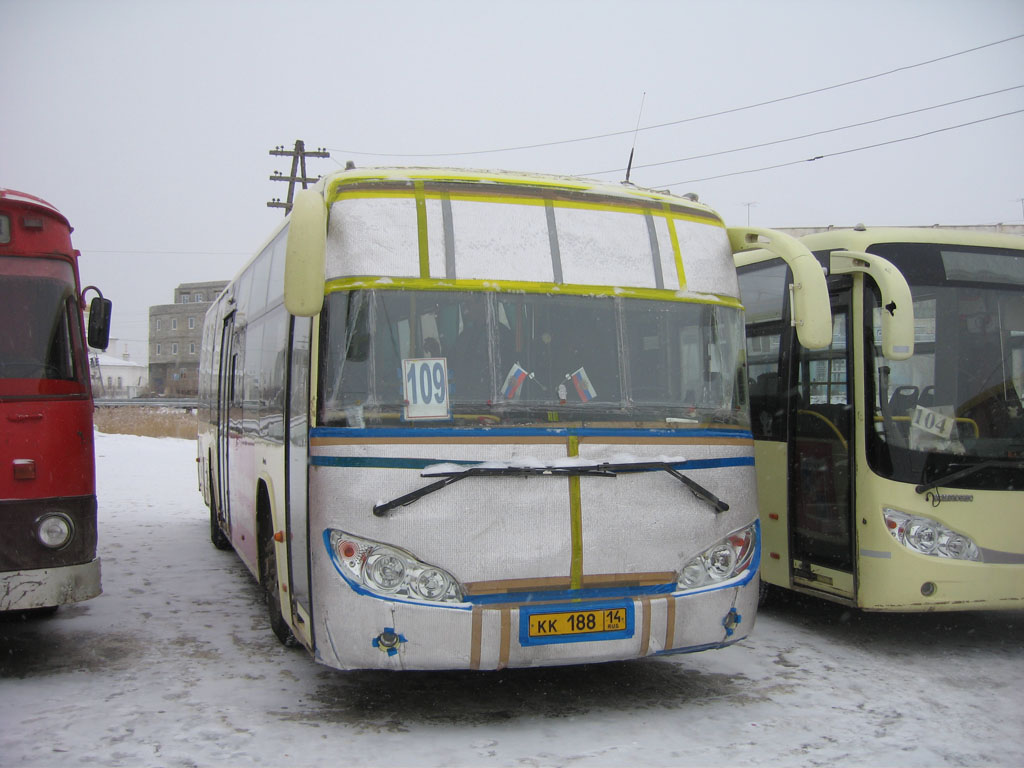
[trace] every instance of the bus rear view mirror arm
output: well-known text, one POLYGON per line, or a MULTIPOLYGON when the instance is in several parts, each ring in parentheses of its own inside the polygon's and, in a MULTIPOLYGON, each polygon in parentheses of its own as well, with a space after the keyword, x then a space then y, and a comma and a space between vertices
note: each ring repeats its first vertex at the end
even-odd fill
POLYGON ((827 284, 822 266, 806 247, 796 239, 784 233, 769 229, 746 227, 727 227, 727 233, 734 256, 740 256, 739 263, 744 252, 763 249, 782 259, 789 267, 793 274, 793 282, 791 286, 791 305, 792 321, 802 346, 809 349, 823 349, 828 347, 832 340, 832 319, 829 305, 827 284))
POLYGON ((316 189, 305 189, 296 194, 289 220, 286 253, 284 284, 285 305, 290 314, 303 317, 311 317, 318 314, 323 307, 327 227, 327 209, 321 192, 316 189))
POLYGON ((883 355, 889 360, 904 360, 912 357, 914 345, 914 327, 913 302, 909 286, 897 268, 887 260, 877 255, 851 251, 832 251, 830 255, 830 274, 847 274, 859 272, 869 275, 881 291, 883 311, 881 315, 883 355))

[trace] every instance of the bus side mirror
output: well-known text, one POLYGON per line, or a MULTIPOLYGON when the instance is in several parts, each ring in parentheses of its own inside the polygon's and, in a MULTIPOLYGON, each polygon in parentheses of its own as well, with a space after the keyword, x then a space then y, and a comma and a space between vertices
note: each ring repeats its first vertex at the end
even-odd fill
POLYGON ((914 319, 912 294, 904 277, 894 265, 880 256, 861 252, 845 251, 832 251, 830 255, 830 274, 866 273, 876 282, 881 294, 881 323, 883 356, 890 360, 906 360, 912 356, 914 347, 914 319))
MULTIPOLYGON (((89 307, 89 314, 87 334, 87 345, 96 349, 105 350, 109 344, 112 304, 111 300, 106 299, 99 295, 91 300, 89 307)), ((83 296, 89 289, 100 291, 91 285, 83 291, 83 296)))
POLYGON ((287 311, 294 316, 309 317, 317 315, 322 309, 324 297, 327 210, 322 195, 312 189, 298 191, 291 212, 287 239, 284 284, 284 298, 287 311))
POLYGON ((793 282, 790 286, 792 323, 796 327, 799 344, 808 349, 823 349, 829 347, 832 341, 832 321, 828 287, 822 266, 804 245, 794 238, 784 233, 768 229, 745 227, 728 227, 727 231, 734 256, 739 257, 745 252, 757 249, 764 249, 785 261, 793 273, 793 282))

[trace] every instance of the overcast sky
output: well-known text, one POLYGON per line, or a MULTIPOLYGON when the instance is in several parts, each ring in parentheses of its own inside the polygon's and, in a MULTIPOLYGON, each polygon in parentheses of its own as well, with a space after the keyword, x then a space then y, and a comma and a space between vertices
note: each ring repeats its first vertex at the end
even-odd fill
POLYGON ((307 161, 313 176, 345 165, 447 165, 537 171, 621 180, 635 140, 633 183, 681 193, 695 191, 731 224, 780 226, 1022 223, 1024 213, 1024 36, 1024 8, 1022 0, 931 0, 740 2, 517 0, 513 2, 356 2, 185 0, 0 0, 0 185, 43 196, 69 216, 82 257, 82 282, 97 284, 114 303, 114 334, 138 359, 146 354, 148 305, 170 303, 177 283, 231 278, 283 215, 265 204, 288 187, 267 178, 289 162, 267 154, 276 145, 327 147, 332 158, 307 161))

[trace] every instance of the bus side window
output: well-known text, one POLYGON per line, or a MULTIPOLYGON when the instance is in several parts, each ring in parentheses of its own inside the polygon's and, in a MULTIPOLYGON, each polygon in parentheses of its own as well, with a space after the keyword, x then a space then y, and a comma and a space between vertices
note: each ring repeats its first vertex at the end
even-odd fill
POLYGON ((283 442, 284 436, 283 421, 284 417, 285 357, 284 351, 287 345, 288 323, 288 316, 283 304, 280 304, 263 317, 264 327, 259 369, 259 430, 261 436, 279 443, 283 442))

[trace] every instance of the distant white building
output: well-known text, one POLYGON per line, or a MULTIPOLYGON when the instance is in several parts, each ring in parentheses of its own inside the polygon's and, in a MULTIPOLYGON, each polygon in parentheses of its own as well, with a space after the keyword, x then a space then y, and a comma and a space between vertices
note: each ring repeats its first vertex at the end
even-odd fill
POLYGON ((148 365, 130 360, 127 353, 120 357, 106 352, 90 349, 90 371, 93 395, 97 400, 134 398, 148 391, 148 365))

